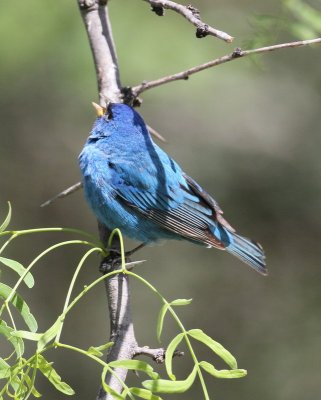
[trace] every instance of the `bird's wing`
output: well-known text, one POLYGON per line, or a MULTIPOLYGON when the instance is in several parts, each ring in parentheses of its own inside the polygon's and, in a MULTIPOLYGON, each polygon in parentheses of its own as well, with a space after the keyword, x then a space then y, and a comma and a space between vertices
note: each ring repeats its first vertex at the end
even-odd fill
POLYGON ((225 248, 224 244, 212 234, 213 228, 218 222, 232 230, 229 224, 222 218, 222 211, 214 199, 208 194, 193 180, 181 171, 180 167, 164 153, 160 153, 156 156, 161 156, 161 164, 154 168, 150 164, 146 165, 138 158, 136 164, 125 162, 119 162, 113 166, 114 172, 112 182, 113 188, 122 202, 126 205, 147 218, 151 219, 161 227, 166 229, 186 238, 219 248, 225 248))

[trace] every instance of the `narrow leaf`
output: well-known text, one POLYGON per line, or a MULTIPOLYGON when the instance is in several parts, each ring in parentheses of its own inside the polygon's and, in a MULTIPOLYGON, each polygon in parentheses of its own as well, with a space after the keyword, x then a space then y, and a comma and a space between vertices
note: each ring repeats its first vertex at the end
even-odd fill
POLYGON ((88 348, 87 353, 94 355, 98 357, 104 356, 102 351, 109 348, 115 343, 111 342, 109 342, 105 344, 100 346, 95 347, 93 346, 89 347, 89 350, 88 348))
POLYGON ((102 357, 103 355, 103 353, 95 348, 96 347, 90 346, 87 351, 87 354, 93 355, 97 357, 102 357))
POLYGON ((172 340, 166 350, 165 357, 165 365, 167 373, 170 378, 170 379, 175 380, 176 378, 174 374, 172 372, 172 360, 174 352, 179 344, 182 340, 184 336, 184 333, 180 333, 172 340))
POLYGON ((0 379, 8 378, 10 375, 10 365, 0 357, 0 379))
MULTIPOLYGON (((23 300, 21 296, 16 293, 13 296, 10 301, 18 311, 31 331, 34 332, 37 330, 37 324, 36 320, 30 311, 30 309, 26 302, 23 300)), ((12 288, 2 283, 0 283, 0 297, 1 297, 6 300, 12 291, 12 288)))
POLYGON ((157 334, 157 339, 160 344, 161 341, 161 335, 163 327, 164 319, 169 307, 167 304, 164 304, 161 309, 158 316, 156 332, 157 334))
POLYGON ((5 219, 1 225, 0 228, 0 232, 6 231, 5 230, 9 224, 11 220, 11 217, 12 211, 10 202, 8 202, 8 209, 9 207, 8 213, 5 219))
POLYGON ((173 301, 170 304, 170 305, 175 306, 182 306, 191 304, 192 300, 193 299, 177 299, 173 301))
POLYGON ((117 368, 123 368, 131 370, 139 371, 143 371, 144 372, 153 379, 157 379, 160 375, 158 373, 154 372, 153 367, 147 363, 143 361, 137 360, 116 360, 118 361, 113 361, 108 364, 110 367, 117 368))
POLYGON ((32 382, 32 381, 28 375, 26 374, 24 374, 23 378, 27 385, 30 391, 31 388, 31 393, 32 393, 34 397, 39 398, 43 396, 37 391, 37 390, 32 382))
POLYGON ((134 387, 133 387, 129 389, 129 392, 138 397, 148 400, 162 400, 159 396, 155 396, 150 390, 134 387))
POLYGON ((187 332, 189 336, 190 336, 199 341, 203 343, 207 346, 216 354, 221 358, 233 369, 237 369, 237 362, 234 356, 226 349, 219 343, 215 341, 201 330, 199 329, 194 329, 187 332))
POLYGON ((195 379, 197 371, 197 365, 195 365, 190 375, 185 380, 177 381, 166 380, 162 379, 154 380, 148 380, 141 383, 147 389, 153 392, 160 393, 169 393, 167 394, 176 393, 183 393, 187 391, 192 385, 195 379))
POLYGON ((34 279, 31 273, 29 271, 25 276, 26 270, 26 269, 23 265, 18 262, 14 260, 2 257, 0 257, 0 262, 7 266, 16 272, 20 277, 24 276, 23 280, 28 287, 31 288, 34 286, 34 279))
POLYGON ((50 382, 57 390, 67 395, 71 395, 75 394, 74 390, 66 383, 61 380, 61 378, 53 367, 51 363, 50 363, 40 354, 38 354, 37 359, 37 367, 42 373, 50 382))
POLYGON ((15 337, 11 334, 15 332, 15 330, 7 325, 5 321, 1 320, 0 321, 0 334, 4 335, 13 346, 18 358, 19 358, 23 355, 24 351, 24 344, 23 340, 19 337, 15 337))
POLYGON ((42 351, 46 345, 48 343, 57 335, 58 331, 59 330, 62 323, 62 322, 59 317, 54 324, 44 333, 43 333, 39 339, 37 349, 38 351, 42 351))
POLYGON ((43 334, 39 333, 36 333, 22 330, 17 330, 19 331, 13 331, 11 332, 11 336, 15 337, 29 340, 34 341, 39 341, 43 334))
POLYGON ((241 378, 247 375, 247 371, 243 369, 223 370, 218 370, 211 364, 205 361, 203 361, 198 364, 204 369, 204 370, 213 376, 217 378, 227 379, 240 378, 241 378))

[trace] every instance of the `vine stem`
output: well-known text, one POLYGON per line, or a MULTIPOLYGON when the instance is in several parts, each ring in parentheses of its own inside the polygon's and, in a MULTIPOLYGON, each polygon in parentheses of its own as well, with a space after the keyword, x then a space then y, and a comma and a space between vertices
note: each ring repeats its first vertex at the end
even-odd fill
POLYGON ((52 246, 48 248, 37 256, 29 265, 25 270, 24 274, 22 274, 16 283, 11 292, 7 298, 4 302, 4 303, 0 310, 0 316, 3 311, 3 308, 7 306, 7 304, 11 301, 17 290, 19 286, 25 277, 35 264, 43 257, 50 252, 56 249, 56 248, 71 244, 83 244, 91 246, 96 246, 92 243, 84 241, 78 240, 73 240, 69 241, 61 242, 52 246))
POLYGON ((105 362, 98 357, 92 354, 90 354, 86 351, 82 349, 69 345, 58 342, 55 342, 54 344, 56 348, 57 347, 63 348, 74 351, 86 356, 86 357, 90 358, 98 363, 108 370, 109 373, 114 376, 116 380, 117 380, 124 390, 127 390, 129 396, 132 400, 136 400, 135 399, 131 393, 129 392, 128 387, 125 383, 113 369, 105 362))
MULTIPOLYGON (((99 251, 103 254, 103 250, 99 248, 95 247, 94 247, 87 252, 86 252, 79 262, 75 272, 73 276, 69 287, 68 290, 63 309, 63 314, 65 313, 68 307, 73 289, 77 278, 79 274, 82 267, 83 267, 84 263, 89 256, 93 253, 97 251, 99 251)), ((59 342, 63 327, 63 319, 60 327, 56 336, 56 341, 59 342)))
POLYGON ((197 370, 200 381, 202 388, 204 394, 205 400, 210 400, 201 369, 199 366, 199 362, 194 351, 190 341, 188 337, 187 332, 184 326, 180 320, 178 316, 171 305, 157 289, 150 283, 140 276, 130 271, 126 270, 125 269, 124 273, 133 277, 140 281, 144 284, 160 298, 163 303, 167 306, 168 310, 173 317, 176 322, 184 335, 184 338, 193 360, 197 368, 197 370))

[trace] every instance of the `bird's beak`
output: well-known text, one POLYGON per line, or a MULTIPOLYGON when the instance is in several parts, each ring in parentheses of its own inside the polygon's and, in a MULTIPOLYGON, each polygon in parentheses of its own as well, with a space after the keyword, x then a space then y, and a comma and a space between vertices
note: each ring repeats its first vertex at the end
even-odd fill
POLYGON ((96 103, 94 102, 92 102, 92 104, 94 108, 96 111, 97 116, 100 117, 104 115, 106 111, 107 110, 103 107, 102 107, 96 103))

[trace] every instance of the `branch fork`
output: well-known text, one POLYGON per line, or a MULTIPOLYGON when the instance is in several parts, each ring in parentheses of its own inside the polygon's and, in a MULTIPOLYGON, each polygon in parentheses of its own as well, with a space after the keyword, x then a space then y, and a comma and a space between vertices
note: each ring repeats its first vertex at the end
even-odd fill
MULTIPOLYGON (((135 357, 143 355, 152 358, 156 363, 160 364, 164 363, 165 360, 166 350, 165 348, 158 348, 154 349, 147 347, 149 346, 145 346, 143 347, 137 347, 135 350, 134 358, 135 357)), ((175 357, 179 357, 184 356, 184 352, 176 350, 173 355, 175 357)))
POLYGON ((232 42, 234 38, 227 33, 219 30, 205 23, 201 20, 199 11, 191 5, 186 6, 175 2, 170 0, 143 0, 150 4, 153 12, 154 12, 159 16, 164 16, 165 12, 164 10, 167 9, 171 10, 179 14, 196 27, 196 38, 203 38, 209 35, 213 36, 224 41, 228 43, 232 42))

